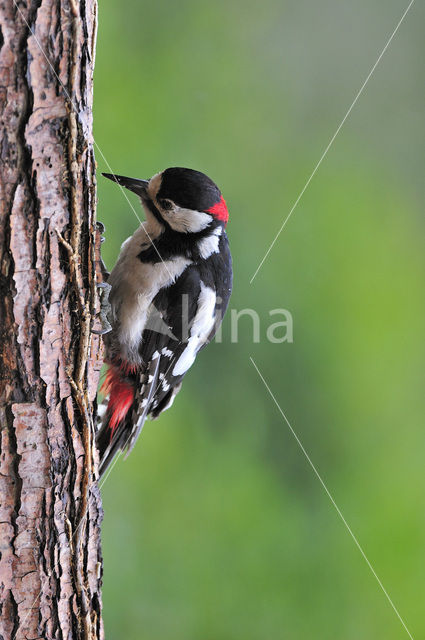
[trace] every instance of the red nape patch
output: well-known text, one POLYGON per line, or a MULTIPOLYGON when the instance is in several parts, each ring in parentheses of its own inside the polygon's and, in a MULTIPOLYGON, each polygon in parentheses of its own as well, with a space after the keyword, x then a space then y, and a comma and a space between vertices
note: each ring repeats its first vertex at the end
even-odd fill
POLYGON ((217 219, 223 221, 226 225, 229 217, 229 215, 227 207, 226 202, 222 195, 220 201, 209 208, 206 212, 210 213, 216 217, 217 219))
POLYGON ((134 400, 134 388, 130 383, 122 379, 122 374, 115 366, 110 366, 107 372, 105 380, 100 389, 105 396, 109 394, 108 412, 111 416, 109 423, 111 431, 111 437, 117 427, 125 418, 134 400))

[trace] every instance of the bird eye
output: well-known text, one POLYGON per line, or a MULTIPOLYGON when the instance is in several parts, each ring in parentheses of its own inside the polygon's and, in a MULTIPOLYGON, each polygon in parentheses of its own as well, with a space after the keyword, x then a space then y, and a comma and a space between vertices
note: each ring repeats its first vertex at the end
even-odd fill
POLYGON ((159 203, 162 209, 167 210, 171 210, 173 206, 173 202, 167 199, 163 199, 159 201, 159 203))

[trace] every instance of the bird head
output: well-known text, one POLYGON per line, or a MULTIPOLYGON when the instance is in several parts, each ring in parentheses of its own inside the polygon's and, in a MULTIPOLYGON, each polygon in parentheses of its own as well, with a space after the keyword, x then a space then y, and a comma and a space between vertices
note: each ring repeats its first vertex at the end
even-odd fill
POLYGON ((161 223, 180 233, 197 233, 208 228, 215 228, 219 225, 225 226, 228 219, 228 212, 225 200, 216 184, 204 173, 187 168, 173 167, 165 170, 155 175, 149 180, 141 180, 112 174, 102 173, 103 176, 136 193, 140 198, 146 212, 147 216, 152 215, 161 223))

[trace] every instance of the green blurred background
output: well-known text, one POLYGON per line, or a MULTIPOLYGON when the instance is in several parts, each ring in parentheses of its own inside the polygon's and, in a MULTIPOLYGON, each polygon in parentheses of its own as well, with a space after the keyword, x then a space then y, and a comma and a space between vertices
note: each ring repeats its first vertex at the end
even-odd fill
MULTIPOLYGON (((254 308, 261 316, 261 343, 253 344, 250 318, 241 318, 238 344, 230 344, 230 318, 225 319, 222 344, 212 344, 198 357, 171 411, 147 426, 128 461, 119 461, 104 486, 104 615, 107 640, 207 640, 407 638, 406 633, 249 360, 252 355, 415 639, 425 637, 424 600, 425 579, 424 410, 423 366, 425 355, 423 171, 424 125, 423 41, 424 4, 415 3, 252 285, 252 275, 406 7, 407 1, 283 0, 170 1, 100 0, 95 89, 95 137, 113 171, 144 179, 169 166, 186 166, 205 171, 221 186, 232 215, 228 227, 235 267, 233 309, 254 308), (268 344, 269 309, 284 307, 294 318, 294 344, 268 344)), ((103 253, 111 268, 121 243, 139 224, 119 189, 100 177, 98 217, 107 227, 103 253)), ((110 169, 97 152, 100 171, 110 169)))

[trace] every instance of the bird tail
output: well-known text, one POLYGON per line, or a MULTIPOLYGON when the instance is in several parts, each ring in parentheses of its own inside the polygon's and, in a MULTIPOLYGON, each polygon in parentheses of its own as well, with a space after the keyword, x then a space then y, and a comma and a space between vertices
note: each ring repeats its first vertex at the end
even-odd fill
POLYGON ((105 397, 102 404, 103 412, 99 411, 101 422, 96 438, 96 442, 99 453, 99 472, 101 478, 121 448, 127 431, 126 425, 129 412, 134 402, 135 394, 135 372, 123 363, 118 365, 110 363, 108 368, 105 379, 101 387, 101 392, 105 397))
POLYGON ((106 408, 96 437, 96 441, 99 453, 99 473, 101 478, 120 451, 126 451, 126 456, 132 450, 141 431, 150 409, 154 395, 158 378, 159 356, 150 362, 148 366, 140 370, 125 364, 116 365, 110 363, 101 391, 108 399, 106 408))

